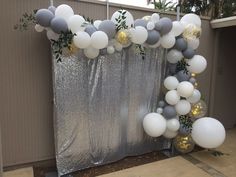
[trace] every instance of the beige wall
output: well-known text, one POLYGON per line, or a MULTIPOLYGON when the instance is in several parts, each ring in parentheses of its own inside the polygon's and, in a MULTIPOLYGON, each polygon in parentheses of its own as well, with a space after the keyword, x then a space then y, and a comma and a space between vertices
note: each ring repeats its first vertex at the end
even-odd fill
MULTIPOLYGON (((36 33, 32 28, 26 32, 13 31, 13 26, 17 21, 22 13, 26 11, 28 12, 32 9, 47 7, 50 0, 1 0, 0 15, 1 26, 0 51, 0 117, 2 132, 3 158, 4 166, 8 166, 54 158, 53 124, 52 115, 52 103, 53 99, 52 90, 51 67, 50 46, 45 34, 36 33)), ((209 21, 205 19, 203 22, 203 31, 201 41, 201 45, 199 49, 199 53, 206 57, 208 61, 208 68, 206 72, 199 77, 200 83, 200 87, 203 91, 207 102, 209 101, 213 60, 214 38, 214 34, 209 25, 209 21)), ((98 4, 70 1, 66 1, 68 4, 72 5, 76 12, 94 19, 106 19, 106 7, 102 4, 98 4)), ((141 9, 137 10, 126 8, 137 18, 153 13, 151 10, 147 11, 141 9)), ((111 14, 120 6, 114 7, 112 6, 109 13, 111 14)), ((58 5, 65 1, 57 0, 55 4, 58 5)), ((174 19, 175 15, 168 15, 174 19)))

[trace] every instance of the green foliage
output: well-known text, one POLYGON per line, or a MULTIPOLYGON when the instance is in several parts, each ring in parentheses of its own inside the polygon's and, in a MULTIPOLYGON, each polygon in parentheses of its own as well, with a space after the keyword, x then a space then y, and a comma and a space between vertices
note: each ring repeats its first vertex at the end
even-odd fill
POLYGON ((176 4, 178 4, 170 1, 167 2, 167 0, 159 0, 157 1, 151 2, 154 4, 154 8, 160 11, 164 11, 163 12, 167 11, 171 11, 175 10, 176 4))
POLYGON ((192 130, 193 121, 192 121, 190 116, 186 115, 181 115, 180 117, 179 115, 179 119, 181 126, 182 124, 184 129, 185 128, 189 130, 192 130))
POLYGON ((73 37, 77 34, 74 34, 70 31, 66 32, 62 32, 60 35, 58 40, 51 40, 51 43, 53 52, 55 55, 57 62, 61 62, 62 60, 63 49, 66 48, 70 49, 72 43, 73 37))
POLYGON ((126 16, 125 15, 127 11, 123 10, 119 10, 119 12, 118 10, 119 14, 118 18, 115 18, 116 22, 117 22, 116 25, 116 31, 118 31, 122 29, 127 29, 128 27, 126 24, 126 16))
POLYGON ((19 23, 15 25, 14 24, 14 29, 16 30, 23 31, 28 30, 29 26, 37 24, 36 23, 36 19, 35 17, 37 10, 35 10, 31 13, 29 13, 25 12, 19 20, 19 23))
POLYGON ((86 22, 82 25, 86 26, 88 24, 93 24, 94 22, 94 20, 92 18, 88 17, 87 18, 84 14, 83 17, 85 20, 86 22))
POLYGON ((212 150, 210 149, 208 150, 211 154, 212 155, 216 157, 221 157, 219 156, 227 155, 227 156, 230 154, 224 153, 223 152, 216 150, 212 150))
POLYGON ((135 47, 138 54, 141 55, 143 60, 145 59, 146 53, 146 48, 139 44, 136 44, 135 47))
POLYGON ((187 70, 187 66, 189 66, 187 62, 186 63, 186 59, 182 59, 181 61, 178 61, 176 69, 176 73, 182 70, 185 72, 183 73, 187 73, 190 71, 187 70))
POLYGON ((208 15, 209 12, 211 8, 212 3, 208 1, 210 0, 183 0, 182 2, 181 0, 179 6, 180 4, 181 12, 184 13, 195 13, 199 15, 208 15))

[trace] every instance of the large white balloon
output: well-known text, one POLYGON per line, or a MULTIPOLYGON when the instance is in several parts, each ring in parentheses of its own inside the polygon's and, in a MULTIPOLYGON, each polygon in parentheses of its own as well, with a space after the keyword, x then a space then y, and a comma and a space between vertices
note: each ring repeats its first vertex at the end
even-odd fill
POLYGON ((171 63, 176 63, 181 60, 183 59, 183 55, 182 52, 175 49, 171 49, 167 54, 167 56, 166 57, 168 62, 171 63))
POLYGON ((198 55, 194 55, 194 57, 187 62, 188 64, 187 68, 188 70, 189 71, 196 74, 202 73, 206 68, 207 67, 207 63, 206 59, 202 56, 198 55))
POLYGON ((198 102, 201 98, 201 94, 199 90, 195 89, 194 88, 193 94, 189 97, 187 98, 187 102, 188 101, 193 104, 198 102))
POLYGON ((176 89, 179 83, 178 79, 176 77, 172 76, 168 76, 164 81, 164 85, 166 89, 171 90, 172 90, 176 89))
MULTIPOLYGON (((123 14, 125 11, 125 15, 123 15, 127 18, 125 18, 125 22, 128 27, 129 28, 133 26, 134 24, 134 19, 132 15, 129 11, 125 10, 121 10, 123 14)), ((111 20, 112 21, 116 24, 117 24, 116 18, 117 20, 121 14, 121 13, 117 11, 112 15, 111 20)))
POLYGON ((198 15, 191 13, 185 15, 181 18, 180 22, 184 24, 194 24, 199 27, 201 27, 201 20, 198 15))
POLYGON ((77 31, 82 31, 86 28, 83 26, 82 26, 85 21, 85 20, 82 16, 78 15, 74 15, 69 18, 67 24, 68 22, 68 28, 74 33, 79 32, 77 31))
POLYGON ((161 44, 163 48, 168 48, 166 49, 171 48, 174 46, 176 40, 174 35, 170 33, 167 34, 162 36, 160 40, 161 40, 161 44))
POLYGON ((176 131, 172 131, 168 129, 167 128, 163 135, 164 137, 170 139, 175 137, 176 135, 177 137, 178 132, 176 131))
POLYGON ((167 120, 167 129, 171 131, 175 131, 174 132, 178 130, 179 130, 180 126, 179 120, 178 120, 174 118, 175 119, 171 119, 167 120))
POLYGON ((194 87, 191 83, 187 81, 182 81, 184 82, 180 82, 177 87, 177 91, 179 95, 186 98, 190 97, 193 93, 194 89, 194 87))
POLYGON ((91 43, 91 39, 88 33, 80 31, 76 33, 76 36, 74 36, 73 41, 73 42, 77 48, 79 48, 83 49, 88 47, 91 43))
POLYGON ((138 26, 133 30, 131 30, 131 39, 133 43, 138 44, 142 44, 147 40, 148 34, 147 30, 143 27, 142 26, 138 26))
POLYGON ((165 99, 168 104, 173 105, 177 104, 179 102, 180 98, 180 97, 176 90, 170 90, 172 91, 168 91, 165 96, 165 99))
POLYGON ((60 17, 63 18, 67 23, 69 19, 69 18, 74 15, 73 9, 68 5, 64 4, 61 4, 63 5, 59 5, 56 9, 55 11, 55 15, 56 17, 60 17))
POLYGON ((89 47, 85 49, 84 48, 84 53, 87 58, 92 59, 96 58, 99 54, 99 50, 90 46, 91 47, 89 47))
POLYGON ((175 21, 171 24, 173 24, 172 29, 170 33, 171 33, 175 36, 178 36, 183 33, 184 29, 184 27, 182 23, 178 21, 175 21))
POLYGON ((204 148, 208 148, 208 149, 212 148, 216 148, 223 144, 226 135, 224 126, 217 120, 213 118, 208 117, 204 117, 197 120, 193 123, 192 129, 192 133, 191 135, 196 144, 204 148))
POLYGON ((143 127, 145 131, 149 136, 154 137, 158 137, 160 136, 165 132, 166 128, 166 120, 161 114, 155 113, 151 113, 147 114, 144 118, 143 123, 143 127))
POLYGON ((176 112, 180 115, 185 115, 189 113, 191 109, 191 105, 188 101, 184 100, 180 100, 175 106, 176 112))
POLYGON ((196 49, 197 49, 200 43, 199 40, 199 38, 188 38, 187 41, 188 47, 189 47, 195 50, 196 49))
POLYGON ((98 31, 94 32, 91 36, 91 43, 92 47, 97 48, 95 49, 100 49, 105 48, 108 44, 108 38, 107 34, 102 31, 98 31))

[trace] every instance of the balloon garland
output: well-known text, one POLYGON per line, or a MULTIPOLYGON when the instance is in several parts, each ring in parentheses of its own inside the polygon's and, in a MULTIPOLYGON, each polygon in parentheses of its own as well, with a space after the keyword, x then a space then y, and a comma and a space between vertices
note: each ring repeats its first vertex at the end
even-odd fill
MULTIPOLYGON (((134 20, 132 14, 125 10, 118 10, 112 15, 111 20, 98 20, 94 21, 86 19, 80 15, 76 15, 71 7, 63 3, 57 7, 51 6, 46 9, 39 9, 34 15, 26 16, 29 20, 36 22, 35 29, 38 33, 46 30, 46 35, 51 42, 53 51, 58 61, 61 61, 61 57, 65 55, 69 56, 82 49, 84 54, 89 59, 95 59, 101 54, 111 54, 122 51, 122 49, 130 46, 134 43, 140 54, 145 59, 145 48, 156 48, 161 47, 169 50, 166 56, 169 74, 164 81, 164 85, 166 92, 163 100, 159 102, 156 112, 150 113, 145 116, 143 120, 143 126, 144 130, 149 136, 154 137, 164 136, 169 139, 174 138, 173 144, 178 151, 182 153, 187 153, 193 150, 195 143, 204 148, 215 148, 219 146, 224 142, 225 136, 225 130, 222 124, 216 119, 204 117, 207 112, 207 107, 205 103, 201 98, 201 93, 197 88, 196 74, 202 73, 207 68, 207 61, 203 56, 195 54, 199 44, 199 38, 201 34, 201 20, 196 14, 187 14, 182 17, 180 21, 172 21, 166 17, 160 18, 159 14, 155 13, 150 16, 146 16, 141 19, 134 20)), ((26 29, 29 22, 16 27, 26 29)))

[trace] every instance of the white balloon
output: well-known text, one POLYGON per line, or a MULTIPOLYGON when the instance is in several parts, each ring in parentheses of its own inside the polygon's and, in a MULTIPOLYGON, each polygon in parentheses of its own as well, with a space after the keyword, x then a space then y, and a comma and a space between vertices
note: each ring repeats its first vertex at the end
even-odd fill
POLYGON ((189 71, 196 74, 202 73, 206 68, 207 67, 207 63, 206 59, 202 56, 198 55, 194 55, 194 57, 193 58, 188 60, 187 62, 189 66, 187 66, 188 71, 189 71))
POLYGON ((188 101, 193 104, 198 102, 201 98, 201 94, 199 90, 195 89, 194 88, 193 94, 189 97, 187 98, 187 102, 188 101))
POLYGON ((164 113, 163 112, 163 108, 157 108, 156 112, 160 114, 164 113))
MULTIPOLYGON (((129 11, 125 10, 122 10, 122 13, 126 11, 125 15, 123 16, 127 17, 125 19, 126 24, 128 27, 129 28, 133 26, 134 24, 134 19, 132 15, 129 11)), ((116 19, 119 18, 119 17, 121 13, 117 11, 112 15, 111 20, 112 21, 116 24, 117 24, 117 23, 116 19)))
POLYGON ((180 22, 182 22, 186 24, 194 24, 199 27, 201 27, 201 20, 198 15, 191 13, 185 15, 181 18, 180 22))
POLYGON ((175 119, 171 119, 167 120, 167 129, 171 131, 175 131, 174 132, 178 130, 179 130, 180 126, 180 124, 179 120, 175 119))
POLYGON ((179 95, 186 98, 190 97, 193 93, 194 89, 194 87, 191 83, 187 81, 182 81, 184 82, 180 82, 177 87, 177 91, 179 95))
POLYGON ((53 40, 57 41, 58 40, 60 35, 58 34, 57 34, 50 29, 51 30, 47 30, 47 34, 46 32, 47 37, 49 40, 53 40))
POLYGON ((149 136, 154 137, 158 137, 160 136, 165 132, 166 128, 166 120, 161 114, 155 113, 151 113, 147 114, 144 118, 143 123, 143 127, 145 131, 149 136))
POLYGON ((78 15, 74 15, 69 18, 67 24, 68 22, 68 28, 74 33, 79 32, 77 31, 82 31, 86 28, 82 26, 85 21, 85 20, 82 16, 78 15))
POLYGON ((99 54, 99 50, 90 46, 91 47, 89 47, 85 49, 84 48, 84 53, 87 58, 92 59, 96 58, 99 54))
POLYGON ((163 135, 165 138, 171 139, 175 137, 176 135, 177 137, 178 132, 176 131, 172 131, 168 129, 167 128, 163 135))
POLYGON ((223 144, 226 135, 224 126, 217 120, 213 118, 208 117, 204 117, 197 120, 193 123, 191 136, 195 142, 195 143, 204 148, 210 149, 211 148, 216 148, 223 144))
POLYGON ((74 15, 73 9, 69 6, 65 4, 61 4, 63 5, 59 5, 56 9, 55 11, 55 15, 56 17, 60 17, 63 18, 67 23, 69 19, 69 18, 74 15))
POLYGON ((107 52, 108 54, 112 54, 116 51, 115 50, 113 46, 108 46, 107 48, 107 52))
POLYGON ((159 14, 155 13, 153 13, 151 17, 151 21, 155 23, 157 23, 160 19, 160 18, 159 14))
POLYGON ((108 44, 108 38, 107 34, 102 31, 98 31, 94 32, 91 36, 91 43, 92 47, 97 48, 95 49, 100 49, 105 48, 108 44))
POLYGON ((180 98, 180 97, 176 90, 170 90, 172 91, 168 91, 165 96, 165 99, 168 104, 173 105, 177 104, 179 102, 180 98))
POLYGON ((167 54, 167 56, 166 57, 168 62, 172 63, 176 63, 184 58, 182 52, 175 49, 171 49, 167 54))
POLYGON ((98 28, 99 26, 102 21, 100 20, 95 20, 93 24, 98 30, 98 28))
POLYGON ((171 24, 173 24, 172 29, 170 33, 171 33, 175 36, 178 36, 183 33, 184 29, 184 27, 182 23, 178 21, 175 21, 171 24))
POLYGON ((38 32, 43 32, 45 28, 42 26, 38 24, 35 25, 35 30, 38 32))
POLYGON ((188 38, 187 41, 188 47, 189 47, 195 50, 196 49, 198 48, 200 41, 199 43, 199 38, 188 38))
POLYGON ((163 48, 168 48, 166 49, 171 48, 174 46, 176 40, 174 35, 170 33, 167 34, 162 36, 160 40, 161 40, 161 44, 163 48))
POLYGON ((118 43, 120 42, 115 42, 114 46, 116 50, 120 52, 120 50, 121 52, 123 48, 122 44, 118 43))
POLYGON ((172 90, 176 89, 179 83, 178 79, 176 77, 172 76, 168 76, 164 81, 164 85, 166 89, 171 90, 172 90))
POLYGON ((73 42, 77 48, 79 48, 83 49, 88 47, 91 43, 91 39, 88 33, 80 31, 76 33, 76 36, 74 36, 73 41, 73 42))
POLYGON ((155 23, 151 21, 147 23, 147 30, 153 30, 155 27, 155 23))
POLYGON ((131 30, 130 29, 131 33, 131 41, 136 44, 142 44, 147 40, 148 34, 147 30, 145 28, 141 26, 137 26, 133 31, 131 30))
POLYGON ((184 100, 180 100, 175 106, 176 112, 180 115, 185 115, 189 113, 191 109, 191 105, 188 101, 184 100))

